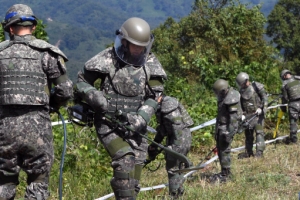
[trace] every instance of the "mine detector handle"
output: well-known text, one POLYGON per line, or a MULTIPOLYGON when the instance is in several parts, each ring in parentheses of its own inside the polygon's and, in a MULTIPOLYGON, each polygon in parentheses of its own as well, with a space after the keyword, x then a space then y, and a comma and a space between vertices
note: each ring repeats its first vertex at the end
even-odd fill
POLYGON ((110 122, 118 124, 118 126, 123 127, 129 131, 133 132, 140 135, 140 136, 144 138, 153 144, 154 144, 160 148, 167 153, 173 156, 179 160, 183 163, 184 163, 186 168, 192 166, 192 162, 185 156, 184 155, 172 150, 173 149, 168 148, 161 144, 156 142, 145 135, 137 131, 136 131, 129 126, 121 122, 117 119, 113 118, 112 117, 108 115, 104 115, 104 119, 110 122))

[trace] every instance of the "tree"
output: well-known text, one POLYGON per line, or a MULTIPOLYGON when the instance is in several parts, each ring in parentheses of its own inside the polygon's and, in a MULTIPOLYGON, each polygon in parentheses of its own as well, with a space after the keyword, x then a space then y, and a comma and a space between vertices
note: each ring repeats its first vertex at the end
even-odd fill
MULTIPOLYGON (((46 25, 42 23, 44 22, 41 20, 39 20, 38 19, 36 28, 33 34, 36 38, 43 40, 48 42, 49 40, 47 33, 45 30, 46 26, 46 25)), ((0 42, 4 41, 5 40, 5 36, 4 31, 2 26, 0 26, 0 42)))
POLYGON ((283 53, 284 61, 284 68, 288 68, 300 74, 300 0, 279 0, 272 11, 268 17, 267 35, 272 38, 272 42, 276 44, 276 48, 283 53))
POLYGON ((168 71, 177 72, 178 76, 186 77, 190 80, 195 80, 199 83, 209 88, 217 78, 224 78, 231 81, 231 84, 234 84, 235 77, 240 71, 244 71, 255 76, 256 81, 266 82, 266 76, 271 70, 275 70, 274 74, 278 75, 278 70, 274 57, 276 53, 275 49, 266 42, 263 37, 265 31, 264 27, 266 19, 260 11, 260 6, 256 6, 249 8, 245 5, 232 0, 196 0, 190 15, 177 22, 170 18, 158 28, 154 32, 156 40, 153 49, 158 56, 163 65, 168 71))

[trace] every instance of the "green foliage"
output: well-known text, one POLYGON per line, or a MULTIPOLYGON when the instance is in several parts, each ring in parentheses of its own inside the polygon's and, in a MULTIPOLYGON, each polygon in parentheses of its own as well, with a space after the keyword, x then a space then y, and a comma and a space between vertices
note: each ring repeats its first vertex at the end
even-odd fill
POLYGON ((197 83, 202 84, 209 89, 216 79, 220 78, 229 79, 232 85, 236 76, 241 70, 262 78, 257 80, 265 81, 264 75, 269 72, 270 68, 277 68, 277 62, 273 56, 278 54, 273 47, 268 45, 263 37, 266 19, 260 11, 260 6, 255 6, 250 9, 239 2, 231 1, 226 6, 220 2, 220 7, 211 7, 208 1, 203 0, 199 1, 195 1, 195 5, 190 15, 177 22, 170 18, 162 25, 153 31, 156 37, 156 41, 153 50, 159 56, 160 60, 167 71, 172 71, 172 73, 183 77, 189 77, 189 79, 195 79, 197 83))
POLYGON ((5 36, 4 31, 2 25, 0 27, 0 42, 1 42, 5 40, 5 36))
POLYGON ((299 49, 300 43, 300 23, 299 19, 300 11, 300 0, 279 0, 272 11, 268 17, 268 21, 267 34, 268 36, 272 37, 272 42, 276 43, 276 48, 282 52, 284 57, 284 64, 283 68, 287 68, 292 70, 298 73, 300 72, 300 47, 299 49))
POLYGON ((36 38, 43 40, 47 42, 49 41, 49 38, 47 32, 45 31, 46 27, 46 25, 42 23, 44 22, 41 20, 37 20, 37 25, 35 30, 33 34, 36 38))

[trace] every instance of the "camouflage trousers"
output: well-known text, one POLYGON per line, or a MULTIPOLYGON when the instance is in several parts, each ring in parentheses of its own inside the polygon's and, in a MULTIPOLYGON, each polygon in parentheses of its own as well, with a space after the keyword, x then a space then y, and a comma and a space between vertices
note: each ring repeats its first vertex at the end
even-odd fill
POLYGON ((300 116, 299 117, 300 111, 300 101, 293 101, 295 102, 290 102, 288 106, 289 108, 288 110, 289 112, 290 131, 290 140, 293 142, 297 142, 298 138, 297 137, 297 133, 298 127, 297 123, 300 116))
POLYGON ((253 151, 254 135, 254 130, 256 134, 256 151, 259 152, 257 151, 263 152, 265 149, 265 143, 263 127, 264 123, 264 115, 261 115, 252 121, 251 122, 249 128, 248 127, 245 131, 245 147, 248 154, 249 155, 253 155, 253 151))
POLYGON ((227 138, 226 140, 226 136, 228 135, 226 128, 222 129, 220 125, 220 130, 219 128, 216 136, 215 136, 218 153, 219 161, 222 169, 227 168, 225 169, 229 169, 231 165, 231 155, 230 157, 231 146, 232 138, 230 142, 229 143, 227 138))
MULTIPOLYGON (((169 190, 169 194, 173 196, 183 195, 181 194, 184 192, 184 188, 183 184, 185 180, 184 175, 185 174, 176 173, 172 173, 172 170, 177 170, 182 168, 181 163, 180 161, 171 155, 167 154, 165 155, 166 165, 166 169, 168 174, 169 190)), ((175 140, 171 140, 171 142, 168 143, 168 147, 172 148, 172 150, 173 150, 184 155, 187 155, 190 149, 191 145, 191 133, 189 129, 190 128, 184 128, 179 135, 181 136, 175 140)), ((170 141, 170 137, 166 140, 170 141)))
POLYGON ((116 130, 112 130, 110 126, 103 124, 99 119, 98 121, 96 117, 95 124, 98 136, 98 137, 112 159, 111 165, 113 169, 113 176, 111 180, 111 186, 115 195, 116 199, 121 200, 129 200, 136 199, 137 194, 139 193, 140 187, 139 182, 141 177, 142 169, 144 165, 144 161, 146 160, 148 144, 146 140, 139 135, 135 135, 131 137, 121 138, 124 136, 124 132, 116 130))
POLYGON ((19 173, 21 169, 25 171, 27 175, 27 186, 25 194, 25 200, 31 200, 35 199, 40 200, 46 200, 49 196, 48 185, 49 173, 54 159, 53 144, 53 138, 49 113, 42 108, 31 106, 3 106, 0 121, 0 200, 13 200, 16 194, 16 187, 19 183, 18 179, 19 173))

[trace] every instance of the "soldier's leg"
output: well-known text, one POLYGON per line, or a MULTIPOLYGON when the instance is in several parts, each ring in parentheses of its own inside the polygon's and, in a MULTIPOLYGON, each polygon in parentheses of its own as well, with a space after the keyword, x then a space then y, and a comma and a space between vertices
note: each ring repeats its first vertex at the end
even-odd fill
POLYGON ((254 134, 254 129, 247 128, 245 131, 245 148, 248 155, 248 157, 253 156, 253 150, 254 134))
POLYGON ((134 149, 135 157, 134 177, 135 185, 135 196, 137 196, 140 190, 140 186, 139 183, 141 179, 142 170, 144 165, 144 161, 146 160, 147 156, 147 152, 148 144, 146 139, 144 138, 140 138, 139 148, 134 149))
POLYGON ((295 107, 290 106, 289 109, 289 117, 290 127, 290 131, 289 142, 293 143, 297 143, 298 138, 297 137, 297 133, 298 127, 297 122, 299 115, 297 109, 293 108, 295 107))
POLYGON ((25 193, 25 199, 32 200, 46 200, 50 195, 48 190, 49 184, 49 176, 51 167, 53 163, 54 158, 53 141, 52 131, 50 118, 48 113, 42 111, 34 113, 30 116, 27 116, 24 120, 25 125, 23 130, 20 130, 27 136, 23 136, 24 142, 19 154, 21 154, 22 160, 21 168, 27 173, 27 185, 25 193))
POLYGON ((263 151, 264 151, 266 146, 265 143, 264 134, 263 125, 263 121, 261 120, 260 119, 256 125, 255 124, 256 140, 256 152, 255 157, 259 157, 263 156, 263 151))
POLYGON ((18 177, 20 171, 20 167, 18 165, 18 159, 17 154, 18 148, 20 144, 15 138, 18 134, 18 132, 14 131, 10 123, 14 121, 11 118, 8 117, 0 119, 0 200, 13 200, 16 194, 16 186, 19 184, 18 177))

